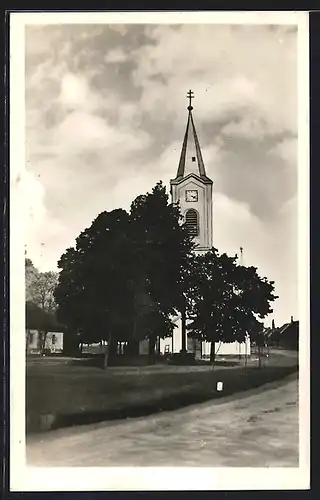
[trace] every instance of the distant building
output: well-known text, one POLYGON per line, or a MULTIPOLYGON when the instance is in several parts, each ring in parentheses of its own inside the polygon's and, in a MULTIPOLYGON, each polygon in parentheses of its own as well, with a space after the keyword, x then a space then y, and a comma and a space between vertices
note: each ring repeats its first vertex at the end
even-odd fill
MULTIPOLYGON (((45 352, 56 353, 61 353, 63 350, 63 332, 48 332, 46 336, 44 350, 45 352)), ((39 354, 41 350, 40 341, 40 336, 38 330, 27 330, 26 334, 27 352, 31 354, 39 354)))
POLYGON ((266 341, 270 346, 279 347, 292 350, 298 350, 299 344, 299 321, 294 321, 292 316, 290 322, 284 324, 280 327, 270 328, 266 329, 264 333, 265 335, 266 341))
POLYGON ((27 353, 40 353, 42 349, 42 341, 39 332, 43 331, 47 332, 45 340, 44 350, 54 353, 62 352, 63 346, 64 327, 58 322, 54 313, 49 313, 30 301, 26 303, 26 349, 27 353))

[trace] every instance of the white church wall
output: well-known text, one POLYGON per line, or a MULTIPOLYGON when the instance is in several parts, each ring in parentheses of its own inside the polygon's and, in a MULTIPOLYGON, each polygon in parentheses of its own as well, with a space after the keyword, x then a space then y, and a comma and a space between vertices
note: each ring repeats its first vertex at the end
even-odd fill
POLYGON ((170 353, 174 352, 176 353, 180 352, 182 347, 181 336, 181 325, 180 323, 174 331, 173 338, 173 342, 171 337, 169 337, 164 339, 160 339, 160 349, 161 353, 165 353, 166 347, 167 346, 169 346, 169 351, 170 353))
MULTIPOLYGON (((219 342, 215 343, 215 349, 216 355, 220 356, 230 356, 235 355, 239 356, 251 355, 251 347, 250 338, 248 337, 246 341, 242 343, 236 342, 229 343, 219 342)), ((181 334, 181 322, 179 321, 179 326, 175 329, 172 342, 172 338, 160 339, 160 349, 161 353, 165 353, 168 348, 170 353, 179 353, 182 347, 181 334)), ((211 346, 211 342, 202 342, 202 358, 206 358, 210 357, 211 346)))
POLYGON ((202 345, 202 357, 205 358, 211 357, 210 356, 211 346, 211 342, 203 342, 202 345))
POLYGON ((248 337, 245 342, 241 343, 237 342, 227 343, 220 342, 222 343, 215 343, 215 349, 216 355, 220 356, 227 355, 238 355, 243 356, 248 355, 248 357, 251 353, 251 347, 250 340, 248 337))

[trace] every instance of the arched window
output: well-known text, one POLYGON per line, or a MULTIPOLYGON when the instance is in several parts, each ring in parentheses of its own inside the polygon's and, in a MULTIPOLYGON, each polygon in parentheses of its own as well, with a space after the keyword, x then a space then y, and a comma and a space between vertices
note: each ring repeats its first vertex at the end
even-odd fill
POLYGON ((185 223, 187 227, 190 236, 198 236, 199 232, 199 226, 198 213, 195 209, 190 209, 186 212, 185 217, 185 223))

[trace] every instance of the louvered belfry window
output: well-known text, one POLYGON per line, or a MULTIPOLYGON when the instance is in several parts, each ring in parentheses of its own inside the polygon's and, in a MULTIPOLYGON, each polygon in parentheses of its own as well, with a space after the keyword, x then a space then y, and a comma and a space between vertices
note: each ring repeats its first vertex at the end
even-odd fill
POLYGON ((198 212, 197 211, 193 209, 189 209, 186 213, 185 218, 185 223, 187 227, 190 236, 198 236, 199 230, 198 212))

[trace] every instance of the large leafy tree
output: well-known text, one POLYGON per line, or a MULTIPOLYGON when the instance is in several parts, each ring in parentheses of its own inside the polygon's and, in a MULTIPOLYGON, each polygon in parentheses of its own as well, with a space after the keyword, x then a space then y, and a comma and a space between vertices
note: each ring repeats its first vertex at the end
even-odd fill
POLYGON ((140 288, 150 299, 153 306, 148 313, 148 320, 155 328, 149 329, 148 338, 153 349, 157 335, 163 337, 172 335, 174 326, 170 319, 177 311, 182 312, 183 308, 184 273, 194 246, 182 222, 179 206, 169 202, 169 197, 162 183, 158 182, 151 192, 136 198, 131 206, 131 232, 137 253, 137 268, 139 273, 136 282, 140 282, 140 288))
POLYGON ((225 254, 220 255, 215 248, 205 254, 193 256, 188 277, 188 286, 186 292, 188 317, 190 322, 188 328, 190 335, 197 339, 211 342, 211 359, 214 364, 214 343, 219 341, 228 342, 238 341, 243 342, 248 334, 257 332, 262 327, 259 321, 272 311, 271 303, 277 298, 274 294, 274 283, 258 275, 256 268, 237 265, 237 257, 229 257, 225 254))
MULTIPOLYGON (((39 334, 38 340, 40 352, 44 351, 47 333, 53 325, 57 327, 57 321, 55 315, 57 305, 54 297, 54 293, 58 278, 57 273, 51 271, 47 272, 40 272, 35 267, 30 259, 26 256, 25 261, 25 278, 26 300, 26 316, 27 328, 37 329, 39 334)), ((27 336, 27 344, 28 346, 29 336, 27 336)))
POLYGON ((55 294, 59 307, 58 315, 60 320, 67 324, 71 332, 81 332, 81 341, 92 342, 99 340, 108 340, 108 346, 104 365, 108 364, 112 349, 117 339, 126 337, 130 328, 130 320, 132 316, 133 302, 130 284, 132 280, 131 271, 134 266, 132 246, 128 236, 129 222, 129 216, 126 211, 119 209, 108 212, 102 212, 93 222, 91 227, 82 232, 77 239, 75 248, 68 249, 58 263, 60 269, 59 282, 55 294))
POLYGON ((38 269, 36 269, 31 259, 27 257, 25 257, 25 296, 26 302, 32 302, 34 298, 33 295, 33 284, 37 278, 39 274, 39 273, 38 269))
POLYGON ((45 311, 49 313, 54 313, 57 307, 54 296, 55 287, 56 287, 58 278, 57 273, 51 271, 46 272, 37 273, 34 279, 31 284, 29 289, 31 297, 31 301, 45 311))
POLYGON ((59 319, 67 325, 75 341, 79 340, 75 332, 81 332, 81 339, 88 342, 107 340, 109 354, 112 345, 118 341, 126 341, 133 345, 137 345, 139 340, 146 338, 151 340, 150 345, 154 348, 156 337, 171 335, 174 327, 169 316, 181 307, 181 283, 184 267, 193 246, 181 222, 181 217, 178 207, 168 203, 168 196, 163 185, 159 182, 151 192, 136 198, 132 204, 130 214, 121 209, 100 214, 89 228, 82 232, 76 241, 76 246, 67 250, 58 263, 60 269, 59 282, 55 295, 59 306, 59 319))

